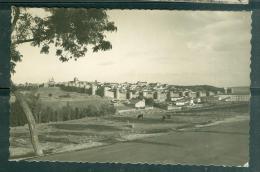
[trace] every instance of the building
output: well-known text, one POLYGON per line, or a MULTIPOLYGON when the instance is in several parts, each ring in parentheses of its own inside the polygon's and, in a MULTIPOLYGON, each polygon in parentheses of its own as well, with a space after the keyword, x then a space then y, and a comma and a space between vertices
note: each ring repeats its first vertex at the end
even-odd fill
POLYGON ((170 91, 167 93, 167 100, 172 101, 173 101, 172 98, 180 98, 180 94, 176 92, 170 91))
POLYGON ((233 92, 233 88, 228 88, 227 90, 227 94, 233 94, 234 90, 233 92))
POLYGON ((167 105, 165 109, 168 110, 181 110, 181 107, 180 106, 168 105, 167 105))
POLYGON ((176 101, 183 99, 182 97, 171 97, 169 101, 175 102, 176 101))
POLYGON ((179 91, 179 95, 180 97, 184 97, 185 96, 185 92, 183 91, 181 91, 180 93, 179 91))
POLYGON ((194 103, 201 103, 201 98, 197 97, 198 98, 194 98, 194 103))
POLYGON ((119 99, 119 89, 117 87, 114 91, 114 97, 115 99, 119 99))
POLYGON ((189 91, 185 92, 184 91, 184 95, 187 97, 191 97, 191 92, 189 91))
POLYGON ((202 91, 198 91, 197 93, 196 91, 196 96, 197 98, 202 97, 203 97, 207 96, 206 92, 202 91))
POLYGON ((198 98, 202 97, 202 93, 203 92, 199 91, 197 92, 196 93, 196 97, 198 98))
POLYGON ((226 100, 229 101, 244 102, 249 102, 250 100, 250 95, 230 95, 228 99, 226 100))
POLYGON ((190 97, 192 98, 196 98, 197 97, 197 93, 195 92, 190 92, 190 97))
POLYGON ((145 99, 141 100, 135 103, 135 108, 145 108, 145 100, 143 100, 145 99))
POLYGON ((223 93, 220 91, 216 91, 216 93, 214 94, 219 95, 223 93))
POLYGON ((219 95, 222 100, 224 101, 241 102, 249 102, 250 100, 250 88, 248 87, 230 87, 232 88, 227 88, 226 90, 227 94, 225 94, 219 95))
POLYGON ((78 83, 79 81, 80 80, 76 77, 74 77, 73 81, 74 83, 78 83))
POLYGON ((155 99, 159 99, 160 97, 160 92, 156 91, 157 92, 154 92, 153 98, 155 99))
POLYGON ((104 86, 102 87, 101 88, 101 95, 99 96, 103 97, 107 97, 114 98, 114 92, 109 90, 109 88, 105 86, 104 86))
POLYGON ((137 109, 141 109, 145 108, 145 100, 143 99, 141 100, 137 99, 134 99, 130 100, 130 106, 132 106, 136 108, 137 109))
POLYGON ((153 95, 153 99, 157 100, 158 101, 163 101, 167 100, 167 93, 163 93, 160 91, 155 91, 153 95))
POLYGON ((250 87, 243 86, 245 87, 234 87, 228 88, 228 94, 244 95, 247 95, 245 94, 249 95, 250 93, 250 87))
POLYGON ((138 81, 137 84, 139 86, 145 86, 149 83, 146 82, 138 81))
POLYGON ((148 91, 145 97, 146 98, 153 98, 153 92, 149 91, 149 93, 148 91))
POLYGON ((194 105, 194 102, 192 98, 185 98, 178 100, 175 102, 173 103, 177 106, 181 106, 188 105, 192 106, 190 105, 194 105))
POLYGON ((140 96, 145 97, 147 97, 147 91, 141 91, 140 94, 140 96))
POLYGON ((240 102, 249 102, 250 100, 250 95, 246 94, 245 95, 241 95, 235 94, 237 95, 219 95, 221 99, 221 100, 225 101, 240 102))
POLYGON ((224 89, 224 94, 227 94, 227 88, 226 87, 222 89, 224 89))
POLYGON ((50 79, 49 80, 47 83, 44 83, 44 87, 55 87, 55 82, 53 77, 50 79))
POLYGON ((211 96, 215 95, 215 93, 211 91, 207 91, 206 94, 206 96, 211 96))
POLYGON ((132 99, 133 95, 132 91, 128 90, 126 94, 127 94, 126 97, 128 99, 132 99))
MULTIPOLYGON (((91 95, 96 95, 97 87, 96 85, 92 84, 90 88, 91 88, 91 95)), ((86 86, 83 87, 86 89, 86 86)))
POLYGON ((219 96, 204 96, 206 97, 201 97, 201 102, 204 103, 212 103, 217 102, 221 100, 221 97, 219 96))

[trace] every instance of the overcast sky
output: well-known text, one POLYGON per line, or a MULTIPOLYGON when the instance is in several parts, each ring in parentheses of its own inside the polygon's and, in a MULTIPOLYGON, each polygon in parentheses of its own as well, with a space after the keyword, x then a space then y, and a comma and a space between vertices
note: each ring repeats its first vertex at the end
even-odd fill
POLYGON ((22 62, 17 63, 16 72, 11 79, 16 83, 33 82, 46 82, 49 78, 54 77, 55 81, 68 81, 76 77, 83 81, 91 81, 130 82, 142 81, 167 83, 179 85, 186 85, 205 84, 219 86, 250 86, 250 66, 251 12, 224 12, 190 11, 169 11, 147 10, 108 10, 110 20, 115 22, 118 31, 107 35, 113 46, 112 50, 95 53, 88 52, 85 57, 80 58, 78 61, 70 61, 66 63, 60 62, 53 51, 49 55, 40 54, 40 50, 27 44, 23 44, 19 48, 24 57, 22 62))

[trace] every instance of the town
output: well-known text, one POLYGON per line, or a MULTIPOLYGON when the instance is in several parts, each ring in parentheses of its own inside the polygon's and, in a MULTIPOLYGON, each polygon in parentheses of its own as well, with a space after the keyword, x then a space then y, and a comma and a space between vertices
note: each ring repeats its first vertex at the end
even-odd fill
MULTIPOLYGON (((86 149, 111 144, 116 146, 110 150, 118 150, 117 143, 124 142, 128 142, 132 143, 133 140, 148 140, 152 139, 152 142, 157 142, 159 137, 167 142, 168 134, 172 135, 172 142, 182 138, 176 135, 181 132, 202 130, 208 126, 217 127, 217 131, 222 127, 222 123, 228 126, 234 123, 244 124, 238 127, 244 128, 249 116, 249 104, 250 96, 249 87, 229 87, 227 88, 204 85, 184 86, 161 83, 151 83, 140 81, 133 83, 126 82, 122 83, 113 83, 93 81, 94 82, 80 81, 76 76, 72 81, 64 82, 55 82, 54 78, 49 79, 47 82, 39 84, 28 83, 15 85, 15 89, 18 89, 27 101, 35 119, 39 133, 40 143, 43 145, 45 154, 72 151, 80 149, 86 149)), ((29 157, 33 154, 27 125, 27 121, 21 108, 14 95, 11 94, 10 102, 11 104, 10 129, 10 154, 12 159, 23 157, 29 157)), ((180 145, 184 144, 189 147, 189 143, 180 140, 180 145)), ((143 144, 142 149, 147 148, 147 144, 143 144)), ((118 149, 125 149, 124 144, 118 149)), ((204 133, 198 137, 204 137, 204 133)))
POLYGON ((133 83, 123 82, 125 83, 114 83, 104 82, 104 83, 96 81, 93 82, 81 81, 76 77, 72 81, 64 82, 55 82, 54 78, 49 79, 48 82, 41 84, 35 84, 29 83, 16 85, 20 88, 38 88, 43 87, 47 88, 52 87, 58 87, 65 91, 72 92, 76 92, 94 96, 95 95, 106 98, 109 98, 112 104, 116 107, 119 112, 129 111, 131 108, 130 107, 137 109, 150 109, 154 106, 167 110, 182 110, 189 109, 200 108, 204 107, 209 104, 221 105, 227 102, 249 102, 250 98, 249 87, 240 87, 222 88, 205 85, 193 86, 180 86, 161 83, 157 82, 151 83, 140 81, 133 83))

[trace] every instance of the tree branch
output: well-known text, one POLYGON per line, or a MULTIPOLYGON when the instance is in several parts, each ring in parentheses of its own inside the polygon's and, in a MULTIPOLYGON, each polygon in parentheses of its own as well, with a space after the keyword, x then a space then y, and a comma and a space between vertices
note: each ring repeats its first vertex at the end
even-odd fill
MULTIPOLYGON (((29 42, 32 42, 36 40, 35 38, 28 38, 30 39, 19 40, 13 41, 12 44, 15 45, 29 42)), ((45 40, 49 37, 46 36, 41 38, 41 42, 47 41, 45 40)))
POLYGON ((12 44, 15 45, 24 43, 29 42, 31 42, 35 40, 34 38, 30 38, 32 39, 19 40, 14 41, 12 44))
POLYGON ((12 22, 11 33, 14 31, 16 24, 19 18, 20 12, 20 11, 19 7, 13 7, 14 9, 14 17, 12 22))

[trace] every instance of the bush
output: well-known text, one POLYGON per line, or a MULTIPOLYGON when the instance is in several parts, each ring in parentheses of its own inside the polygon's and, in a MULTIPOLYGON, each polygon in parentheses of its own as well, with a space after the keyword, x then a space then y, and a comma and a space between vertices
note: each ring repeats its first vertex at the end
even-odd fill
POLYGON ((149 106, 154 106, 154 99, 152 98, 146 98, 145 101, 146 105, 149 106))
POLYGON ((167 107, 167 103, 154 103, 154 106, 160 108, 166 108, 167 107))

